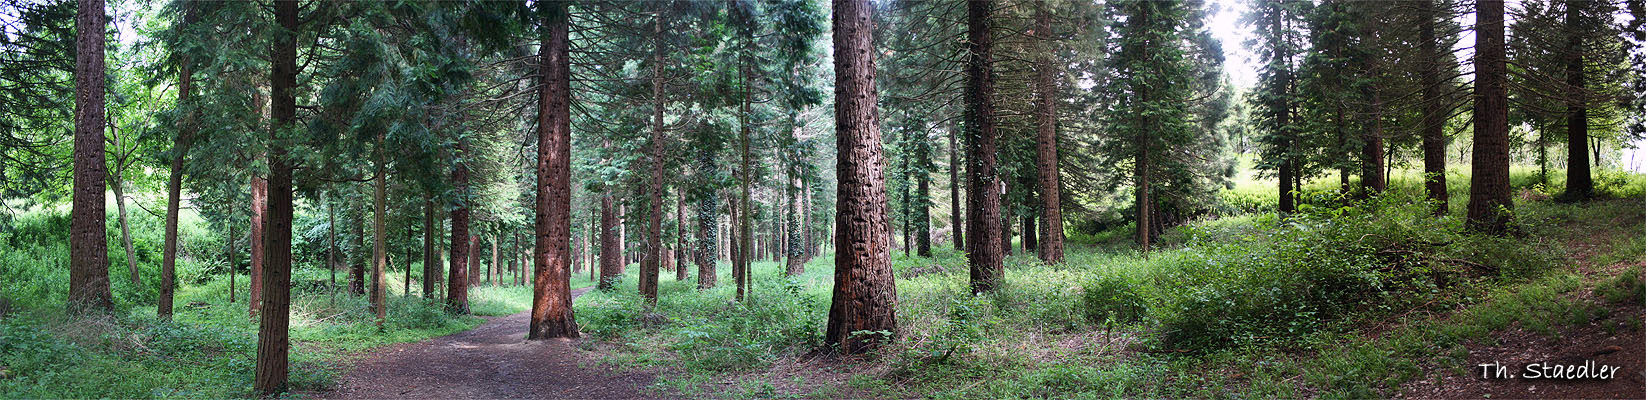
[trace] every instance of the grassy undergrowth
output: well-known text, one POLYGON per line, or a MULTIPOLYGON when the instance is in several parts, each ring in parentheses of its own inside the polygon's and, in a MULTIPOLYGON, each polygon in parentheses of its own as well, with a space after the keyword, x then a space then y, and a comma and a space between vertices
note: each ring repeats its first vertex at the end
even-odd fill
MULTIPOLYGON (((1301 214, 1283 221, 1271 214, 1250 213, 1197 222, 1167 233, 1159 250, 1145 257, 1114 242, 1074 243, 1064 265, 1048 266, 1021 252, 1007 259, 1006 285, 994 293, 970 295, 964 256, 945 247, 930 259, 893 254, 898 290, 899 341, 868 357, 847 359, 838 366, 812 363, 826 314, 833 260, 826 255, 809 262, 805 275, 786 278, 777 262, 755 263, 754 288, 747 302, 736 302, 724 276, 720 287, 700 292, 689 283, 664 278, 659 305, 647 310, 634 294, 632 271, 620 291, 590 294, 577 304, 577 316, 591 339, 584 346, 614 362, 668 371, 662 384, 686 394, 744 398, 797 397, 932 397, 936 398, 1111 397, 1386 397, 1431 366, 1462 365, 1466 343, 1514 325, 1553 335, 1562 326, 1596 320, 1607 312, 1604 305, 1572 296, 1597 285, 1574 269, 1569 240, 1604 233, 1622 223, 1625 234, 1602 235, 1618 243, 1593 260, 1640 260, 1640 234, 1646 206, 1637 198, 1572 204, 1541 200, 1556 190, 1522 185, 1516 211, 1525 236, 1498 238, 1465 233, 1460 225, 1467 184, 1454 185, 1453 212, 1442 218, 1430 217, 1415 180, 1397 180, 1395 187, 1374 201, 1354 203, 1320 198, 1301 214)), ((1646 298, 1636 280, 1606 283, 1619 299, 1646 298)), ((1602 192, 1622 198, 1645 186, 1637 176, 1602 192)))
MULTIPOLYGON (((123 249, 111 245, 111 274, 117 309, 113 314, 88 317, 68 317, 63 311, 67 285, 66 219, 56 210, 36 210, 10 222, 0 236, 0 326, 0 398, 145 398, 158 397, 225 398, 250 396, 258 323, 249 315, 245 297, 247 276, 236 276, 237 301, 229 302, 229 283, 223 261, 200 249, 221 249, 221 238, 213 239, 196 220, 185 219, 175 315, 171 323, 155 318, 154 304, 159 261, 158 226, 134 228, 141 282, 135 286, 128 281, 123 249)), ((321 391, 334 383, 350 355, 387 344, 415 341, 469 329, 485 321, 479 317, 451 315, 439 303, 421 299, 415 275, 410 297, 403 294, 404 274, 390 272, 386 280, 389 293, 388 320, 379 329, 364 297, 328 291, 331 272, 305 263, 294 269, 291 317, 291 391, 321 391)), ((529 309, 530 287, 481 286, 470 291, 471 308, 476 315, 506 315, 529 309)), ((141 227, 152 222, 138 212, 134 222, 141 227)), ((588 279, 574 280, 574 287, 589 286, 588 279)), ((347 280, 347 271, 338 271, 339 284, 347 280)))

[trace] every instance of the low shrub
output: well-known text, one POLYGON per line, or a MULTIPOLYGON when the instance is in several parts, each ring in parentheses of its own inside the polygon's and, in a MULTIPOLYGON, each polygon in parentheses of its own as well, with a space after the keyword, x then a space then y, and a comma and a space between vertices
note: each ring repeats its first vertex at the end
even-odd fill
POLYGON ((1145 287, 1120 276, 1114 275, 1105 275, 1101 277, 1087 282, 1082 287, 1082 302, 1086 319, 1091 322, 1107 326, 1111 325, 1138 322, 1147 314, 1147 307, 1144 296, 1140 293, 1140 289, 1145 287))

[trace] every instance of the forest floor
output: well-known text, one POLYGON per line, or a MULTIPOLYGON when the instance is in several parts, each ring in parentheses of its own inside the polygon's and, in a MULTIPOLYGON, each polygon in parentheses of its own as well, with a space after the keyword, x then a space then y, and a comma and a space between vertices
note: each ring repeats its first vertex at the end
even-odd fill
MULTIPOLYGON (((345 374, 334 391, 314 394, 321 398, 619 398, 650 398, 656 394, 645 390, 656 379, 651 373, 622 370, 598 363, 577 350, 572 340, 528 341, 524 340, 529 322, 529 310, 502 317, 490 317, 487 322, 471 330, 418 342, 379 347, 355 361, 351 371, 345 374)), ((573 290, 574 298, 588 292, 591 288, 573 290)))
MULTIPOLYGON (((1466 367, 1423 365, 1427 378, 1410 382, 1400 389, 1400 397, 1415 398, 1635 398, 1646 392, 1646 330, 1639 329, 1641 318, 1646 316, 1646 303, 1607 301, 1605 291, 1621 282, 1635 282, 1630 286, 1638 286, 1646 259, 1610 256, 1616 253, 1631 251, 1642 238, 1633 230, 1643 216, 1636 210, 1632 213, 1606 213, 1591 223, 1568 222, 1557 228, 1569 233, 1563 241, 1573 263, 1572 270, 1582 281, 1581 289, 1562 293, 1559 300, 1598 310, 1587 322, 1544 328, 1517 323, 1484 339, 1464 343, 1468 353, 1466 367), (1593 374, 1601 366, 1617 367, 1619 371, 1607 379, 1585 378, 1569 379, 1529 378, 1528 365, 1580 367, 1593 374), (1493 372, 1489 378, 1483 364, 1497 364, 1507 369, 1507 378, 1493 372)), ((1548 371, 1540 370, 1534 375, 1549 375, 1548 371)))

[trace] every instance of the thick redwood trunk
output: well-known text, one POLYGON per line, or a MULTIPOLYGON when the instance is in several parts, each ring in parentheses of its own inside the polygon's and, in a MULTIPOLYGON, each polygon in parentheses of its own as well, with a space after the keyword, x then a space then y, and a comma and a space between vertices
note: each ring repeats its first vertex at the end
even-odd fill
POLYGON ((1507 73, 1504 36, 1504 2, 1500 0, 1479 0, 1477 4, 1475 101, 1474 122, 1475 131, 1470 190, 1471 195, 1468 210, 1468 226, 1474 230, 1493 233, 1506 233, 1510 228, 1512 204, 1508 175, 1510 162, 1508 137, 1506 79, 1507 73))
MULTIPOLYGON (((269 191, 267 201, 267 231, 264 238, 265 262, 261 282, 266 290, 262 303, 256 367, 254 377, 254 391, 262 396, 284 392, 287 376, 288 331, 290 298, 291 248, 293 213, 293 163, 288 160, 288 152, 278 134, 296 124, 296 94, 297 72, 295 35, 277 35, 271 48, 271 115, 273 123, 269 139, 269 191)), ((298 31, 298 4, 294 1, 275 1, 275 23, 288 32, 298 31)))
POLYGON ((895 338, 897 332, 896 315, 896 293, 889 252, 890 238, 884 178, 885 161, 883 157, 877 113, 877 95, 874 81, 873 8, 869 0, 834 0, 833 29, 837 134, 837 177, 838 211, 835 223, 839 232, 836 238, 835 281, 824 341, 847 353, 862 353, 895 338))
POLYGON ((570 128, 569 3, 556 1, 548 5, 547 35, 540 49, 541 71, 543 82, 538 119, 538 160, 537 164, 535 246, 532 253, 534 295, 528 339, 578 338, 578 328, 573 315, 569 265, 572 255, 570 249, 571 171, 570 128))
POLYGON ((991 28, 994 2, 986 0, 967 2, 968 41, 966 45, 969 56, 967 60, 966 109, 964 115, 968 160, 966 168, 967 180, 967 221, 966 238, 971 287, 974 293, 993 290, 999 283, 1003 274, 1001 237, 1000 182, 996 169, 996 132, 994 111, 992 66, 993 44, 991 28))
POLYGON ((1041 46, 1035 69, 1036 117, 1038 177, 1038 197, 1040 201, 1040 233, 1037 243, 1038 257, 1047 264, 1060 264, 1064 258, 1064 238, 1062 226, 1060 173, 1057 137, 1057 93, 1058 67, 1055 63, 1051 40, 1051 18, 1045 2, 1037 2, 1035 17, 1037 44, 1041 46))
MULTIPOLYGON (((459 314, 468 314, 470 310, 467 291, 469 275, 467 266, 472 255, 470 251, 470 214, 468 194, 469 174, 466 162, 459 161, 454 163, 451 182, 458 197, 451 212, 450 253, 446 300, 448 309, 459 314)), ((468 157, 465 140, 458 139, 453 157, 458 160, 468 157)))
POLYGON ((76 83, 73 189, 70 228, 70 283, 68 299, 69 309, 76 312, 112 310, 112 294, 109 281, 106 230, 105 188, 106 170, 104 149, 105 103, 105 2, 101 0, 79 0, 76 22, 76 66, 74 79, 76 83))

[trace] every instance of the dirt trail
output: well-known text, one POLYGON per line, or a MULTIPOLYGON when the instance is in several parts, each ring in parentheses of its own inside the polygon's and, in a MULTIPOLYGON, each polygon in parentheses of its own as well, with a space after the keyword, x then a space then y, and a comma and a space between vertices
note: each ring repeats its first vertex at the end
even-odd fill
MULTIPOLYGON (((346 399, 359 398, 430 398, 453 399, 545 398, 609 399, 614 398, 650 398, 659 396, 644 389, 656 379, 652 374, 629 372, 597 365, 576 351, 574 340, 524 341, 529 319, 529 311, 491 319, 475 329, 419 342, 394 345, 378 349, 356 361, 351 371, 341 378, 337 390, 318 394, 322 398, 346 399)), ((573 291, 574 298, 590 290, 586 288, 573 291)))
MULTIPOLYGON (((1434 365, 1425 366, 1428 378, 1406 383, 1397 396, 1401 398, 1600 398, 1646 398, 1646 329, 1639 328, 1639 320, 1646 315, 1646 308, 1635 301, 1624 304, 1613 304, 1601 300, 1586 287, 1566 295, 1607 308, 1609 312, 1585 324, 1556 326, 1552 335, 1534 333, 1517 323, 1507 329, 1494 332, 1486 340, 1472 340, 1464 344, 1469 353, 1464 367, 1452 369, 1434 365), (1594 371, 1600 364, 1620 369, 1607 379, 1528 379, 1524 366, 1534 363, 1540 366, 1559 365, 1565 368, 1590 364, 1585 370, 1594 371), (1510 378, 1485 378, 1479 364, 1496 363, 1507 367, 1510 378)), ((1646 261, 1625 261, 1609 265, 1595 264, 1597 256, 1610 250, 1616 238, 1633 234, 1633 224, 1646 216, 1646 210, 1636 209, 1630 217, 1620 215, 1601 225, 1572 227, 1573 234, 1564 240, 1576 263, 1575 271, 1587 277, 1588 284, 1618 276, 1633 266, 1646 266, 1646 261)))

